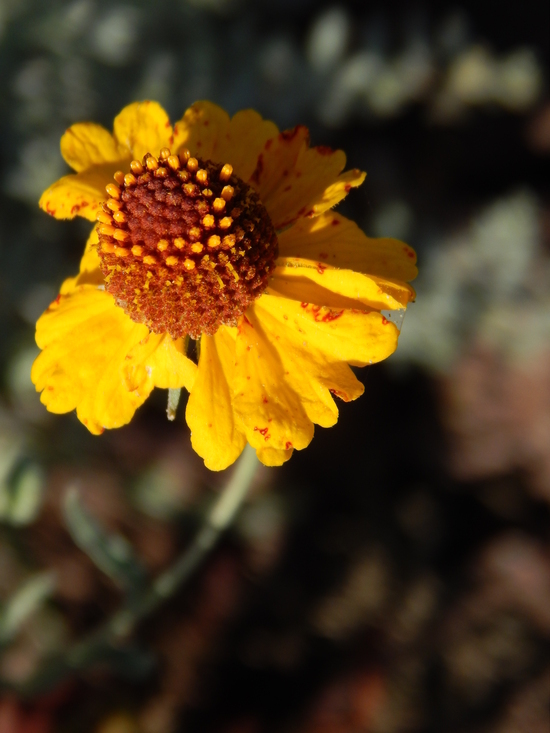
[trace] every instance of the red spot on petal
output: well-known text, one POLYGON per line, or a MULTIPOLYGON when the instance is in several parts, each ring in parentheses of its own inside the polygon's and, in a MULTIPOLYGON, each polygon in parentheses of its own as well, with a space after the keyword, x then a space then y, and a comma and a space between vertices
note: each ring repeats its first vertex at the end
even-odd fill
POLYGON ((207 127, 209 126, 209 120, 205 120, 204 122, 204 126, 207 127))
POLYGON ((248 350, 246 351, 250 351, 252 347, 250 346, 252 345, 247 345, 246 349, 248 350))
POLYGON ((264 169, 263 155, 259 154, 256 167, 251 177, 251 182, 259 183, 262 174, 264 169))
POLYGON ((269 435, 268 430, 270 428, 266 427, 261 429, 255 425, 254 430, 255 432, 259 432, 264 438, 265 442, 269 440, 271 436, 269 435))
POLYGON ((327 266, 319 262, 318 264, 317 262, 317 272, 322 275, 323 275, 325 271, 327 268, 327 266))
POLYGON ((321 321, 327 323, 325 322, 330 322, 339 319, 343 314, 344 310, 343 309, 339 311, 329 311, 322 316, 321 321))
POLYGON ((292 186, 291 185, 287 185, 283 190, 283 192, 286 192, 292 189, 292 186))
POLYGON ((346 184, 344 188, 345 192, 348 193, 349 193, 352 187, 351 184, 346 184))
POLYGON ((265 146, 264 145, 265 150, 269 150, 271 148, 273 141, 273 139, 270 139, 266 141, 265 146))
POLYGON ((387 325, 391 322, 383 316, 382 319, 382 323, 383 325, 387 325))
POLYGON ((285 444, 285 448, 286 450, 290 450, 293 447, 292 442, 288 441, 285 444))
POLYGON ((284 320, 288 320, 288 315, 284 314, 283 313, 283 318, 284 320))
POLYGON ((328 259, 329 256, 328 253, 324 252, 320 252, 319 255, 321 259, 328 259))
POLYGON ((333 219, 331 223, 332 226, 335 226, 340 225, 340 221, 337 219, 333 219))
POLYGON ((347 402, 349 401, 348 396, 347 394, 343 392, 336 389, 330 389, 329 391, 334 395, 338 397, 347 402))
POLYGON ((171 125, 169 121, 168 120, 165 124, 165 128, 168 128, 166 129, 170 128, 171 125))
POLYGON ((264 404, 268 404, 269 400, 264 396, 262 399, 262 401, 264 404))
POLYGON ((334 152, 330 147, 321 145, 322 146, 316 146, 315 149, 319 154, 324 156, 326 155, 330 155, 334 152))

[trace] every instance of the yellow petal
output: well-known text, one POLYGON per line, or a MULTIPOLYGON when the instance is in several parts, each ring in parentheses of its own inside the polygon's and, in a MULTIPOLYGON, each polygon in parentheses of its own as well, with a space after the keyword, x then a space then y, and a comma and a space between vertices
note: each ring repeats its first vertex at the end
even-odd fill
POLYGON ((114 135, 118 143, 126 147, 134 158, 140 160, 148 152, 155 156, 159 154, 161 148, 172 146, 174 141, 171 124, 165 111, 157 102, 145 101, 140 103, 136 102, 125 107, 114 120, 114 135))
POLYGON ((62 413, 76 409, 78 417, 92 433, 99 434, 106 428, 118 427, 129 422, 135 411, 145 400, 154 386, 154 377, 143 369, 144 379, 140 384, 131 383, 126 356, 147 342, 149 332, 146 326, 134 323, 116 306, 112 297, 103 291, 89 285, 82 285, 69 295, 59 295, 37 322, 36 341, 42 351, 34 363, 31 376, 37 390, 42 392, 41 400, 51 412, 62 413))
POLYGON ((401 281, 409 281, 415 278, 417 273, 415 252, 411 247, 395 239, 383 238, 378 239, 368 238, 354 222, 341 215, 331 211, 311 219, 300 219, 290 228, 279 234, 279 254, 283 257, 299 257, 323 262, 332 266, 354 270, 374 276, 401 281))
POLYGON ((67 294, 74 290, 78 285, 88 284, 98 286, 104 284, 104 278, 100 268, 100 262, 97 250, 98 244, 98 240, 97 227, 94 227, 91 232, 86 244, 85 251, 80 263, 79 274, 75 277, 66 279, 63 283, 59 291, 63 295, 67 294))
POLYGON ((305 411, 311 421, 324 427, 329 427, 335 424, 338 418, 338 409, 332 397, 334 393, 345 401, 356 399, 365 390, 346 363, 335 359, 309 344, 304 345, 304 329, 299 330, 288 326, 290 318, 283 308, 283 323, 267 309, 263 308, 265 301, 262 297, 253 307, 256 314, 276 351, 284 372, 284 379, 299 396, 305 411))
POLYGON ((393 353, 397 345, 398 331, 397 327, 376 311, 368 312, 328 308, 266 294, 253 305, 256 311, 272 315, 286 335, 293 332, 293 337, 300 339, 304 350, 317 350, 333 361, 342 361, 358 366, 363 366, 383 360, 393 353))
POLYGON ((352 270, 337 269, 320 262, 298 258, 281 258, 277 259, 277 265, 269 282, 269 292, 282 296, 310 303, 338 308, 348 308, 365 310, 372 309, 403 309, 412 298, 412 289, 404 283, 395 283, 379 278, 374 278, 352 270))
POLYGON ((178 150, 183 147, 188 148, 192 154, 207 159, 215 160, 215 150, 220 139, 227 136, 230 123, 229 115, 222 108, 215 104, 207 101, 198 101, 187 109, 183 116, 174 126, 174 149, 178 150))
POLYGON ((246 315, 240 322, 236 343, 233 400, 234 409, 244 428, 248 442, 255 448, 274 448, 278 450, 301 449, 307 447, 313 436, 313 424, 306 414, 299 396, 286 381, 282 365, 275 349, 256 316, 253 308, 249 308, 246 315))
POLYGON ((210 102, 200 101, 191 106, 180 121, 174 125, 174 148, 188 147, 194 155, 224 163, 230 163, 233 167, 235 174, 244 180, 248 180, 256 168, 258 157, 267 140, 278 134, 278 129, 274 123, 263 119, 258 113, 252 110, 244 110, 237 113, 230 119, 228 114, 220 107, 210 102))
POLYGON ((265 448, 256 449, 256 454, 261 463, 270 467, 278 467, 290 459, 294 451, 293 447, 288 450, 279 450, 272 448, 265 448))
POLYGON ((342 150, 334 151, 326 147, 309 148, 309 131, 303 126, 298 126, 292 130, 283 132, 267 141, 258 159, 258 163, 250 181, 256 188, 276 228, 281 229, 301 217, 316 216, 335 205, 344 198, 352 187, 360 186, 366 175, 355 169, 340 175, 346 163, 346 157, 342 150))
POLYGON ((194 450, 204 459, 206 467, 212 470, 222 470, 232 464, 241 453, 246 443, 245 437, 236 424, 232 404, 231 392, 234 369, 235 341, 228 329, 222 326, 214 336, 202 336, 199 365, 195 381, 188 402, 186 412, 186 420, 191 432, 191 442, 194 450))
POLYGON ((193 388, 197 367, 184 353, 184 345, 182 339, 173 340, 168 334, 158 334, 150 333, 127 352, 123 372, 127 388, 131 391, 152 387, 159 387, 164 389, 185 387, 189 391, 193 388))
POLYGON ((58 219, 71 219, 78 215, 95 222, 98 208, 107 197, 104 186, 113 181, 113 175, 119 166, 115 164, 104 164, 79 173, 66 176, 60 179, 47 189, 42 195, 39 202, 40 207, 48 213, 58 219))
POLYGON ((83 171, 93 166, 108 163, 113 163, 128 157, 128 151, 120 148, 110 132, 96 123, 78 123, 71 126, 62 136, 60 145, 63 158, 77 172, 83 171))

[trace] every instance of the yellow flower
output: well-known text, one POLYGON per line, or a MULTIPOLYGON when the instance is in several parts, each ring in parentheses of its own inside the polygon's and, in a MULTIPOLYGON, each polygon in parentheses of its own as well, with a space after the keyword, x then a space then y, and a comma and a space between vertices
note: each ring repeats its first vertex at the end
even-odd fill
POLYGON ((58 219, 82 216, 97 223, 90 234, 78 275, 63 282, 59 295, 37 322, 36 341, 42 351, 33 365, 32 378, 48 411, 62 413, 76 409, 78 418, 95 434, 126 424, 154 388, 186 388, 190 393, 186 413, 193 447, 210 469, 219 470, 232 464, 249 441, 265 465, 282 465, 296 449, 304 449, 312 439, 315 423, 326 428, 335 424, 339 413, 332 395, 349 402, 364 392, 350 367, 371 364, 387 357, 397 348, 398 328, 380 312, 404 309, 415 293, 405 282, 416 276, 414 250, 394 239, 368 239, 353 222, 331 210, 366 176, 358 170, 343 171, 346 160, 344 152, 309 146, 308 130, 301 125, 285 133, 250 109, 231 117, 209 101, 194 104, 172 128, 165 111, 155 102, 129 104, 115 119, 113 134, 93 123, 74 124, 61 138, 61 154, 76 173, 58 180, 41 196, 40 207, 58 219), (197 339, 198 365, 187 356, 188 334, 197 339))

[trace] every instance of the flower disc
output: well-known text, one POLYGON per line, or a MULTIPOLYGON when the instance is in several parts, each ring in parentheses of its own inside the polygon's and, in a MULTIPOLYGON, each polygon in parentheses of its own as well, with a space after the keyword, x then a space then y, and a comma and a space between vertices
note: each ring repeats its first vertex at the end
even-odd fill
POLYGON ((174 156, 165 147, 157 159, 147 153, 142 162, 132 161, 130 174, 115 173, 116 182, 107 186, 108 199, 98 217, 99 253, 107 290, 134 321, 146 324, 154 333, 169 333, 174 339, 188 334, 196 339, 202 333, 213 335, 221 325, 235 325, 250 303, 264 293, 278 253, 277 237, 269 216, 254 190, 233 174, 231 166, 191 157, 188 150, 174 156))

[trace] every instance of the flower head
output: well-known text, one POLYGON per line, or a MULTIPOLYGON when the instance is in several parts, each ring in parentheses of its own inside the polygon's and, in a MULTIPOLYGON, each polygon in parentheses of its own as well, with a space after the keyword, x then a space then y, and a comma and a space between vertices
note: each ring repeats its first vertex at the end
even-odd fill
POLYGON ((362 395, 363 387, 349 367, 371 364, 389 356, 397 346, 398 329, 382 312, 405 309, 414 294, 407 282, 416 276, 414 250, 394 239, 368 239, 353 222, 330 210, 366 177, 360 170, 344 171, 345 153, 322 147, 310 147, 307 128, 299 126, 285 133, 250 109, 230 117, 220 108, 208 102, 195 103, 172 128, 164 109, 152 101, 127 106, 115 119, 113 134, 93 123, 74 124, 61 139, 61 153, 76 172, 57 181, 41 197, 40 206, 58 219, 82 216, 95 222, 77 276, 64 281, 59 295, 37 322, 36 340, 42 351, 33 365, 32 378, 46 407, 57 414, 73 410, 93 434, 126 424, 154 388, 186 388, 190 393, 186 411, 193 446, 211 470, 224 469, 237 458, 248 440, 266 465, 279 465, 312 440, 314 423, 328 428, 337 421, 338 411, 333 396, 349 401, 362 395), (198 365, 187 356, 188 337, 198 340, 198 365))

